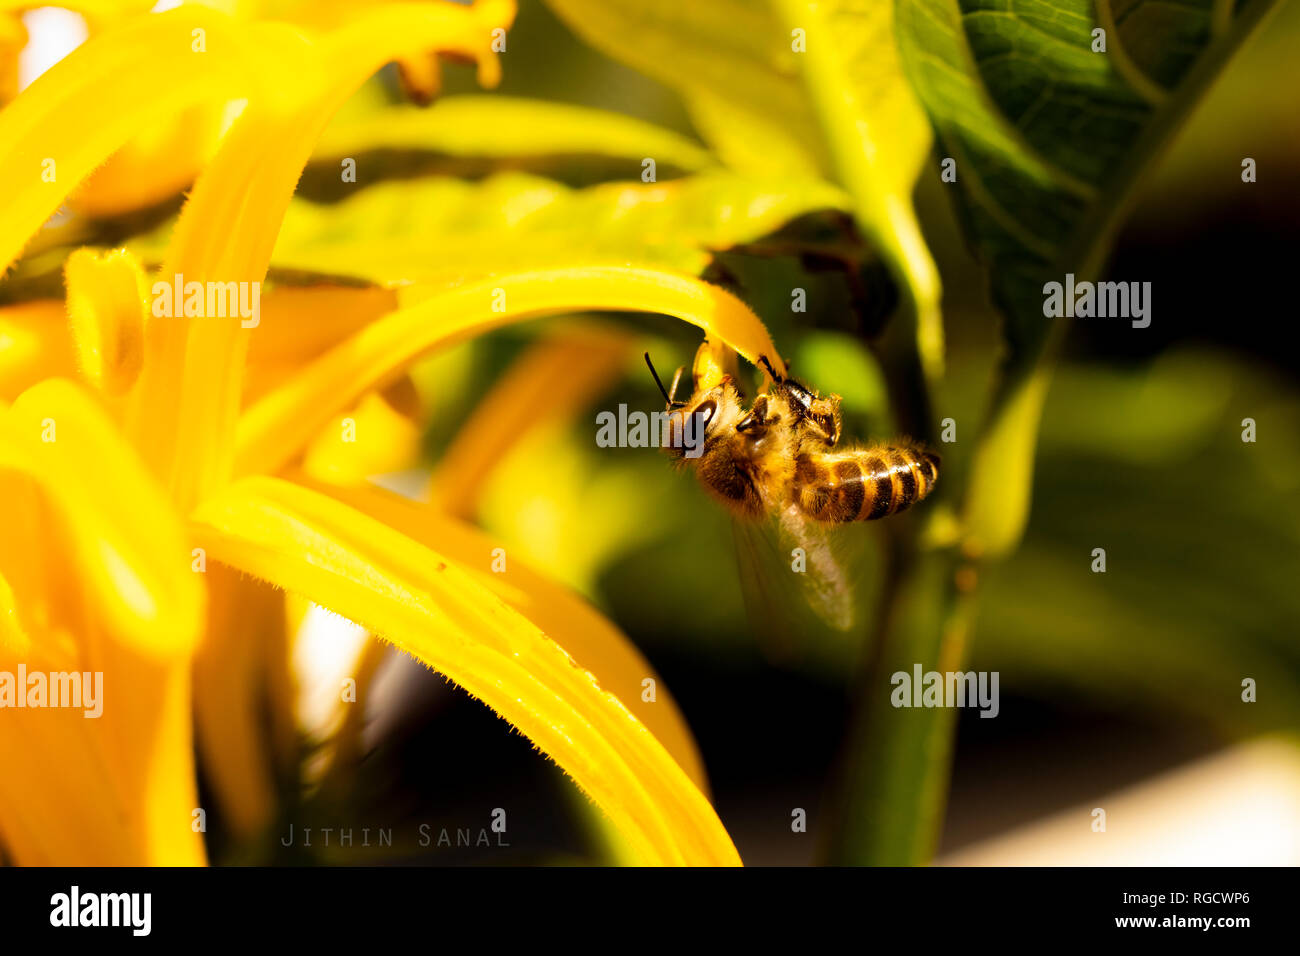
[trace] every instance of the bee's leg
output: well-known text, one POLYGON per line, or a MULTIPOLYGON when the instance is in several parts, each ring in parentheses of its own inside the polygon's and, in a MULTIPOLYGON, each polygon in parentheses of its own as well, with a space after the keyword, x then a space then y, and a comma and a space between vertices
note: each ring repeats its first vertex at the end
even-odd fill
POLYGON ((668 399, 670 407, 674 403, 676 393, 679 383, 684 371, 684 366, 679 366, 675 373, 668 395, 668 399))
POLYGON ((767 424, 767 410, 768 400, 766 395, 760 395, 756 399, 749 413, 736 424, 737 431, 744 432, 760 429, 767 424))
POLYGON ((783 382, 784 378, 776 373, 774 369, 766 355, 760 355, 758 358, 759 363, 768 373, 773 380, 778 383, 783 382))
POLYGON ((819 437, 827 446, 833 446, 837 442, 841 426, 840 397, 836 395, 831 395, 813 400, 807 412, 807 419, 814 430, 819 433, 819 437))

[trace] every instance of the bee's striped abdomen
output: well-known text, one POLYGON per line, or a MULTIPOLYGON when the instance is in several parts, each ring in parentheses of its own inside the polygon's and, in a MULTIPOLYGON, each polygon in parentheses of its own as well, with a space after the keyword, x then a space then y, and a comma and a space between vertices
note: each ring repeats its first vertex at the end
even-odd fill
POLYGON ((821 456, 801 456, 796 463, 793 492, 795 502, 803 512, 813 519, 829 523, 841 523, 882 518, 906 509, 929 494, 937 479, 939 457, 927 451, 912 447, 880 446, 821 456))

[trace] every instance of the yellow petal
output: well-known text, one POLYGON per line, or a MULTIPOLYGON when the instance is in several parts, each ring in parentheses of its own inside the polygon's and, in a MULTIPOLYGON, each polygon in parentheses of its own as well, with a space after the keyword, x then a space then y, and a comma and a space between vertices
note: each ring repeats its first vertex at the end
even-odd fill
MULTIPOLYGON (((58 586, 64 577, 61 556, 52 554, 55 549, 48 527, 48 504, 28 471, 20 471, 3 462, 10 444, 4 436, 4 425, 0 421, 0 501, 4 501, 5 527, 0 537, 0 573, 7 581, 7 615, 10 621, 10 651, 26 654, 32 633, 44 634, 51 630, 54 622, 67 616, 64 606, 79 600, 72 588, 58 586)), ((71 648, 43 646, 43 652, 64 664, 72 661, 71 648)))
POLYGON ((0 11, 0 107, 7 103, 17 95, 19 83, 19 56, 27 41, 27 33, 18 15, 0 11))
POLYGON ((65 264, 68 314, 82 372, 90 383, 110 393, 122 393, 133 383, 141 365, 143 329, 148 308, 145 276, 139 264, 130 253, 120 250, 101 255, 91 249, 78 249, 70 255, 65 264))
POLYGON ((436 55, 420 54, 413 56, 403 57, 398 62, 399 78, 403 92, 407 98, 418 104, 425 105, 432 103, 441 88, 441 65, 436 55))
POLYGON ((371 630, 426 663, 492 707, 560 765, 612 820, 643 864, 738 864, 736 852, 708 801, 650 731, 549 638, 447 557, 328 497, 277 479, 252 478, 203 503, 195 512, 195 532, 216 559, 301 594, 371 630))
POLYGON ((333 484, 356 484, 370 476, 398 471, 418 463, 422 430, 417 421, 401 413, 377 393, 368 393, 357 406, 328 424, 308 447, 302 467, 309 474, 333 484))
POLYGON ((60 300, 38 300, 0 308, 0 400, 10 401, 25 389, 43 379, 53 377, 75 377, 77 369, 64 301, 60 300))
POLYGON ((397 294, 391 290, 373 287, 324 286, 279 286, 263 297, 261 322, 251 340, 249 362, 298 362, 316 356, 368 323, 397 308, 397 294))
POLYGON ((246 410, 239 423, 237 474, 273 472, 292 459, 328 420, 368 390, 391 380, 420 356, 514 322, 580 311, 624 311, 659 312, 700 326, 708 336, 725 342, 752 362, 765 354, 779 370, 784 368, 763 323, 743 302, 724 290, 688 276, 658 270, 609 267, 590 267, 549 270, 501 276, 464 285, 393 313, 357 332, 246 410))
MULTIPOLYGON (((145 207, 175 195, 191 182, 203 160, 215 146, 221 126, 222 104, 214 104, 186 111, 177 121, 152 125, 140 131, 82 183, 69 198, 69 206, 78 213, 103 217, 145 207)), ((92 33, 100 32, 131 17, 148 14, 154 5, 148 0, 60 0, 55 6, 80 14, 92 33)), ((0 9, 28 9, 36 5, 27 0, 0 0, 0 9)), ((0 17, 0 64, 4 59, 4 24, 0 17)), ((0 89, 0 104, 8 100, 0 89)))
MULTIPOLYGON (((454 51, 479 60, 481 80, 494 83, 498 68, 490 50, 492 29, 510 25, 513 3, 489 0, 468 7, 452 4, 382 4, 364 8, 344 26, 312 41, 293 31, 259 33, 264 52, 273 51, 277 61, 270 81, 250 102, 226 136, 211 164, 203 171, 180 218, 161 271, 164 278, 182 274, 185 282, 262 282, 283 216, 313 146, 334 113, 373 73, 392 60, 427 50, 454 51)), ((260 321, 255 317, 181 319, 151 324, 146 349, 146 364, 128 424, 129 432, 182 508, 187 508, 230 477, 248 331, 260 321)))
POLYGON ((0 0, 0 11, 22 11, 41 6, 48 6, 71 11, 81 15, 93 26, 104 27, 115 21, 134 15, 147 13, 155 4, 144 0, 61 0, 51 3, 36 3, 31 0, 0 0))
POLYGON ((620 330, 585 324, 534 343, 492 387, 461 426, 439 461, 431 483, 431 497, 445 513, 463 517, 472 516, 481 489, 506 453, 534 430, 550 422, 566 421, 617 380, 633 350, 634 336, 620 330))
POLYGON ((18 659, 26 656, 30 649, 30 640, 18 615, 17 604, 13 591, 4 575, 0 573, 0 659, 18 659))
POLYGON ((2 603, 19 612, 28 641, 0 643, 0 658, 23 661, 30 671, 74 671, 95 682, 98 717, 87 700, 82 708, 8 709, 0 723, 0 763, 24 772, 0 774, 0 833, 18 863, 44 865, 190 865, 204 862, 203 838, 191 828, 191 813, 197 806, 192 756, 187 652, 199 632, 203 598, 177 518, 166 506, 159 489, 92 399, 71 383, 51 379, 24 392, 0 420, 0 488, 9 512, 0 542, 0 563, 11 588, 2 603))
POLYGON ((284 382, 307 360, 315 357, 371 321, 396 308, 397 298, 395 291, 373 287, 326 286, 279 287, 269 292, 262 301, 262 320, 250 342, 241 404, 246 406, 284 382))
POLYGON ((627 637, 582 599, 538 573, 517 557, 510 557, 502 574, 490 571, 490 556, 499 543, 473 526, 430 507, 373 486, 336 488, 298 475, 296 481, 331 496, 459 563, 468 573, 557 642, 578 665, 598 677, 601 687, 615 695, 655 736, 704 793, 708 787, 703 764, 689 727, 664 683, 627 637), (642 701, 645 679, 652 679, 657 689, 655 702, 642 701))
POLYGON ((0 178, 10 189, 0 210, 0 273, 9 268, 25 244, 84 179, 137 131, 165 121, 184 107, 197 102, 237 98, 257 82, 260 70, 238 28, 228 19, 203 8, 190 6, 154 16, 143 17, 94 37, 47 71, 0 113, 0 178), (208 53, 192 53, 192 29, 207 30, 208 53))
POLYGON ((166 658, 188 654, 198 637, 203 594, 200 582, 190 568, 191 558, 181 525, 158 486, 104 412, 78 386, 53 378, 26 390, 5 414, 0 435, 0 467, 27 475, 48 495, 70 540, 74 565, 68 573, 93 595, 96 612, 106 630, 123 643, 144 653, 166 658))
POLYGON ((73 212, 91 217, 105 218, 151 207, 178 196, 193 183, 199 171, 215 151, 224 125, 226 104, 202 104, 186 110, 173 120, 141 131, 114 153, 107 163, 96 170, 69 196, 68 205, 73 212))
POLYGON ((287 663, 287 633, 283 594, 214 562, 205 571, 210 596, 208 626, 194 662, 194 709, 199 755, 226 825, 237 838, 254 837, 272 821, 277 805, 278 742, 267 731, 268 710, 290 703, 273 691, 278 678, 270 672, 276 647, 287 663))
MULTIPOLYGON (((99 695, 103 711, 98 718, 86 719, 83 708, 7 709, 0 725, 0 761, 17 772, 0 775, 0 836, 18 864, 45 866, 158 866, 201 865, 206 861, 202 835, 192 828, 192 813, 198 806, 193 765, 187 661, 161 663, 143 658, 109 641, 103 654, 81 670, 102 673, 99 695)), ((29 672, 48 669, 37 655, 27 661, 29 672)), ((94 642, 93 625, 87 639, 94 642)))

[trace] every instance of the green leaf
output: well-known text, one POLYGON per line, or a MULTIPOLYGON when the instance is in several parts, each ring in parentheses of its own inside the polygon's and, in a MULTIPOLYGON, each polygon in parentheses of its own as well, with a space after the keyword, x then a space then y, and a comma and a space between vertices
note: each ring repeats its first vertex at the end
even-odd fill
POLYGON ((1234 12, 1228 0, 1196 0, 1175 4, 1078 0, 898 0, 898 34, 904 65, 937 130, 941 154, 956 161, 956 182, 950 185, 968 237, 986 266, 995 302, 1003 312, 1009 352, 987 430, 973 463, 967 513, 970 551, 996 557, 1010 552, 1018 542, 1028 512, 1035 437, 1047 380, 1039 364, 1063 333, 1064 322, 1043 317, 1044 285, 1073 273, 1081 280, 1096 280, 1144 173, 1226 61, 1271 6, 1273 0, 1243 0, 1234 12), (1093 52, 1095 29, 1105 30, 1106 53, 1093 52))
POLYGON ((1300 552, 1300 452, 1291 436, 1300 433, 1300 394, 1249 366, 1204 353, 1181 351, 1163 356, 1147 369, 1118 371, 1066 366, 1058 376, 1045 410, 1039 483, 1044 490, 1021 550, 990 575, 983 593, 974 642, 975 668, 1001 671, 1004 689, 1035 696, 1068 694, 1118 709, 1191 719, 1217 733, 1255 733, 1300 725, 1300 647, 1294 622, 1300 619, 1300 594, 1295 584, 1295 555, 1300 552), (1260 687, 1257 703, 1243 703, 1241 681, 1250 676, 1260 687), (1258 423, 1258 441, 1243 443, 1241 420, 1248 415, 1258 423), (1106 572, 1093 571, 1095 547, 1105 549, 1106 572))
POLYGON ((507 272, 565 266, 641 264, 698 274, 709 264, 712 250, 721 250, 771 234, 793 218, 822 209, 842 209, 847 199, 826 184, 761 182, 726 173, 705 174, 660 184, 620 183, 573 189, 547 179, 520 173, 501 173, 477 184, 442 178, 379 184, 333 206, 295 201, 286 216, 272 261, 274 267, 355 278, 389 286, 413 282, 440 284, 507 272))
POLYGON ((516 157, 537 154, 597 154, 634 160, 638 165, 644 157, 695 172, 715 164, 708 151, 677 133, 620 113, 571 104, 494 95, 475 94, 445 97, 429 108, 405 105, 384 108, 329 127, 315 150, 318 157, 335 158, 375 149, 418 149, 460 156, 516 157))
POLYGON ((1003 393, 1000 405, 979 442, 968 481, 964 521, 967 553, 974 558, 999 558, 1014 551, 1021 538, 1030 510, 1038 429, 1050 380, 1050 369, 1040 366, 1027 378, 1015 380, 1009 390, 1003 393))
POLYGON ((942 155, 956 160, 957 180, 950 185, 969 238, 987 267, 996 304, 1004 311, 1013 375, 1027 375, 1058 325, 1043 317, 1043 285, 1073 272, 1081 279, 1095 279, 1144 173, 1225 62, 1272 5, 1272 0, 1242 0, 1234 9, 1230 0, 1190 0, 1176 4, 1128 0, 897 0, 898 34, 904 67, 935 126, 942 155), (1106 53, 1093 52, 1094 29, 1105 29, 1106 53))
POLYGON ((708 151, 686 137, 644 121, 613 112, 569 104, 494 95, 447 96, 428 108, 404 105, 373 111, 331 124, 315 150, 314 160, 329 166, 337 182, 339 160, 348 157, 358 158, 358 183, 374 182, 369 163, 362 156, 380 151, 390 154, 504 160, 523 163, 545 157, 563 158, 596 157, 625 161, 628 167, 622 178, 641 175, 643 159, 652 157, 658 166, 693 173, 717 164, 708 151))
POLYGON ((752 162, 747 171, 812 174, 830 167, 815 117, 811 115, 800 75, 800 55, 792 50, 792 36, 767 0, 707 0, 689 3, 647 3, 642 0, 548 0, 548 5, 577 34, 599 50, 680 91, 692 108, 697 98, 703 98, 703 115, 714 120, 700 123, 702 133, 711 144, 734 144, 733 123, 748 136, 757 134, 760 139, 739 152, 752 162), (776 164, 763 158, 770 142, 776 144, 776 164))
POLYGON ((846 0, 813 3, 806 0, 720 0, 675 4, 647 4, 639 0, 548 0, 552 8, 580 35, 603 51, 678 89, 685 97, 702 132, 724 159, 740 168, 804 177, 821 174, 841 184, 852 196, 856 220, 899 279, 910 308, 902 331, 932 380, 941 373, 943 341, 939 307, 939 278, 912 210, 911 190, 930 146, 930 129, 903 76, 894 39, 892 6, 886 2, 846 0))

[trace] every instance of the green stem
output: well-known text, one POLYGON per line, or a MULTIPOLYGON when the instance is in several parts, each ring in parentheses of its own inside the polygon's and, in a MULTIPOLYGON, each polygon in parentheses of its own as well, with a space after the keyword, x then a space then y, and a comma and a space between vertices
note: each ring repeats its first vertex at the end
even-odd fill
POLYGON ((957 587, 971 575, 954 550, 920 554, 905 567, 882 626, 883 640, 864 667, 835 801, 831 808, 833 845, 826 847, 825 859, 835 865, 920 865, 928 863, 937 845, 945 806, 955 726, 955 708, 895 707, 893 675, 903 672, 911 682, 918 664, 922 671, 955 672, 964 667, 974 602, 973 594, 957 587))

